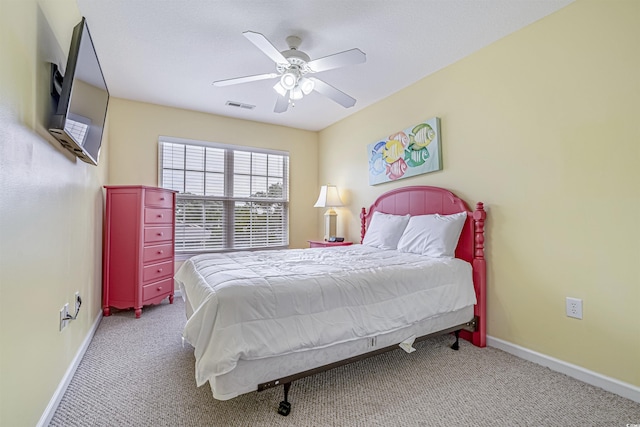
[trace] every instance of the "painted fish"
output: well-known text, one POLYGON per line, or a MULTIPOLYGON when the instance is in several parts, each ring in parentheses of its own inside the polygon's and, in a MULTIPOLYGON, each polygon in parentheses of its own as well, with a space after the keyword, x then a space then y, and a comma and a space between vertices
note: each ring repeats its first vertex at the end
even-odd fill
POLYGON ((425 123, 422 123, 417 125, 412 129, 412 133, 410 138, 412 147, 415 150, 417 146, 420 148, 428 146, 435 137, 435 132, 429 124, 425 123))
POLYGON ((409 165, 401 158, 391 164, 386 166, 386 174, 390 180, 395 180, 403 176, 406 171, 409 165))
POLYGON ((371 175, 379 175, 385 171, 385 163, 382 157, 382 153, 372 152, 369 162, 369 170, 371 175))
POLYGON ((409 142, 409 136, 403 131, 401 131, 389 136, 388 140, 394 140, 398 141, 402 143, 403 147, 406 147, 409 142))
POLYGON ((416 167, 421 165, 425 163, 430 156, 428 149, 424 147, 418 150, 410 149, 405 151, 405 160, 409 167, 416 167))
POLYGON ((381 153, 386 143, 386 140, 382 140, 384 141, 380 141, 375 144, 372 151, 374 153, 381 153))
POLYGON ((385 145, 384 149, 382 151, 382 156, 385 161, 390 164, 394 163, 399 159, 403 157, 404 153, 404 146, 401 141, 395 140, 388 140, 385 145))

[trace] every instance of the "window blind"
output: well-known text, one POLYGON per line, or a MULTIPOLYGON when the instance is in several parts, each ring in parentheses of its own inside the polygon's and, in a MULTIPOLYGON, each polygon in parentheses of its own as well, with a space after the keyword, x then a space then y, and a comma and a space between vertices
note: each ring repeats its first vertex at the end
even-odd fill
POLYGON ((172 138, 160 138, 159 182, 161 187, 177 191, 175 253, 192 253, 218 251, 282 247, 288 246, 288 194, 289 158, 288 153, 195 141, 183 141, 172 138))

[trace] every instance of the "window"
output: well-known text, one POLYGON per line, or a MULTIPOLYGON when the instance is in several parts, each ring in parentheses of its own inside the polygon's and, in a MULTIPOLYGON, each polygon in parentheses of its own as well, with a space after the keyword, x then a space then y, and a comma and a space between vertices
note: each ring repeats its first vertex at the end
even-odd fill
POLYGON ((161 137, 159 143, 159 181, 161 187, 178 191, 176 205, 176 228, 175 253, 190 253, 280 247, 288 246, 288 171, 289 155, 285 152, 161 137))

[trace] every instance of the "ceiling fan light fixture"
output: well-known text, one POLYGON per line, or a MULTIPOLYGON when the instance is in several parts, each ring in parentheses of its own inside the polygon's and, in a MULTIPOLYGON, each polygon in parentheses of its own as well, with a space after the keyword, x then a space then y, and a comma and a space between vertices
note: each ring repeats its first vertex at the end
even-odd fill
POLYGON ((280 83, 284 89, 289 90, 291 90, 297 85, 299 76, 295 71, 296 70, 290 70, 286 72, 281 76, 280 83))
POLYGON ((226 86, 268 79, 278 79, 273 88, 279 95, 274 109, 274 113, 283 113, 290 107, 294 106, 294 100, 298 100, 314 91, 347 108, 354 106, 357 101, 345 93, 323 81, 314 77, 305 78, 308 73, 314 73, 362 63, 366 61, 365 53, 356 48, 311 60, 307 54, 298 50, 302 40, 297 36, 288 36, 287 41, 290 50, 280 51, 262 34, 251 31, 246 31, 242 34, 275 63, 275 72, 215 81, 214 86, 226 86))
POLYGON ((273 87, 276 92, 281 96, 285 96, 287 92, 287 91, 283 86, 279 80, 273 87))
POLYGON ((298 85, 304 94, 305 95, 307 95, 311 93, 314 89, 315 85, 313 81, 305 77, 304 77, 299 80, 299 84, 298 85))
POLYGON ((301 86, 295 86, 291 91, 291 92, 290 96, 292 100, 299 100, 303 98, 303 90, 299 87, 301 86))

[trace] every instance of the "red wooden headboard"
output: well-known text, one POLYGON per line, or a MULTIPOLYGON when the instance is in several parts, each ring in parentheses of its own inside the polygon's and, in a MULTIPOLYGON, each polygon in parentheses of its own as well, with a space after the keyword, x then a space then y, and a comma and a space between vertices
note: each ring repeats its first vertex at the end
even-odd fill
POLYGON ((443 188, 427 186, 410 186, 391 190, 379 196, 367 211, 363 207, 360 215, 361 221, 361 242, 363 238, 374 211, 391 214, 402 215, 450 214, 467 211, 468 216, 461 233, 456 251, 456 257, 471 263, 473 270, 473 277, 477 300, 474 313, 479 318, 476 332, 468 334, 460 334, 475 345, 482 347, 486 346, 486 261, 484 257, 484 224, 486 217, 483 204, 477 203, 476 210, 472 212, 464 201, 451 192, 443 188))

